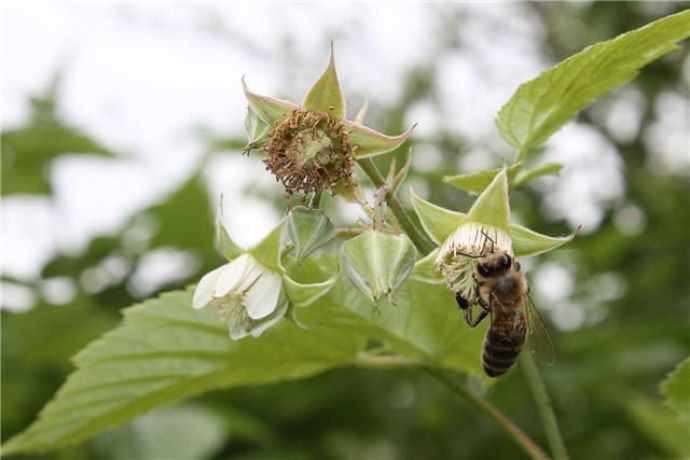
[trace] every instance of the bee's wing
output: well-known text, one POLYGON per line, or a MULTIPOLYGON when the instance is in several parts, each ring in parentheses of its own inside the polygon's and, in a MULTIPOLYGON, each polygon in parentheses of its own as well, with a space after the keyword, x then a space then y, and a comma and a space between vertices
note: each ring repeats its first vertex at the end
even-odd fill
POLYGON ((555 356, 554 347, 544 321, 542 320, 528 294, 525 298, 525 312, 527 319, 528 334, 527 339, 528 346, 530 351, 540 363, 549 365, 553 364, 555 360, 555 356))

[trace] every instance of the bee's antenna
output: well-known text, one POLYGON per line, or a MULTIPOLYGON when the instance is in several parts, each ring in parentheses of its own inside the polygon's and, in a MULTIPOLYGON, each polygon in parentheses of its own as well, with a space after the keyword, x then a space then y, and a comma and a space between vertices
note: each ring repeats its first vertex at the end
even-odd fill
POLYGON ((482 247, 482 254, 486 253, 485 252, 485 246, 487 241, 491 241, 491 248, 490 253, 494 253, 495 251, 495 243, 493 239, 487 233, 484 228, 482 228, 481 233, 484 237, 484 241, 482 247))

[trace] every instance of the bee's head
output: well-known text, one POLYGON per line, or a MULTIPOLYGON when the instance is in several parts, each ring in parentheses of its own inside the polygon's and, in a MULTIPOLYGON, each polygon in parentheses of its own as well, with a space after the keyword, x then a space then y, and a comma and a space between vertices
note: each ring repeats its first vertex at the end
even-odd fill
MULTIPOLYGON (((477 270, 480 275, 484 277, 489 277, 496 276, 510 269, 513 264, 513 258, 506 251, 501 251, 497 252, 491 253, 481 259, 481 260, 477 266, 477 270)), ((519 269, 516 264, 516 269, 519 269)))

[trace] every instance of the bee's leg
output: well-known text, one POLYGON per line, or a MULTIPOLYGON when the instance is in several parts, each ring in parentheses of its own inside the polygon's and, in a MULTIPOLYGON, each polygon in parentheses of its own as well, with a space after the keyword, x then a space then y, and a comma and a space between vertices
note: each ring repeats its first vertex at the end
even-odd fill
POLYGON ((465 310, 465 319, 467 323, 470 327, 475 327, 488 315, 489 311, 482 306, 482 310, 479 312, 479 316, 475 319, 473 319, 472 311, 471 307, 465 310))

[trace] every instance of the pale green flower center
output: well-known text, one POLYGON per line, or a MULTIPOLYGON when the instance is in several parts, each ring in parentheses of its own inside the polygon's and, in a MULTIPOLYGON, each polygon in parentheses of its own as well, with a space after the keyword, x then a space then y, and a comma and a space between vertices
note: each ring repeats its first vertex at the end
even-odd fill
POLYGON ((330 152, 332 145, 332 141, 323 131, 316 129, 312 130, 306 130, 299 133, 293 138, 293 145, 290 147, 295 150, 294 155, 302 165, 311 160, 316 158, 316 162, 318 160, 317 156, 322 152, 330 152))
POLYGON ((494 252, 505 251, 512 255, 512 240, 506 230, 470 221, 461 224, 455 232, 449 236, 443 244, 436 260, 436 267, 441 273, 447 286, 452 292, 460 294, 471 302, 475 299, 474 288, 475 284, 472 276, 477 264, 482 257, 494 252))
POLYGON ((229 327, 231 336, 233 337, 250 329, 252 325, 252 321, 247 312, 246 307, 246 294, 242 292, 231 292, 221 297, 213 297, 212 304, 216 309, 221 320, 224 323, 229 327))

